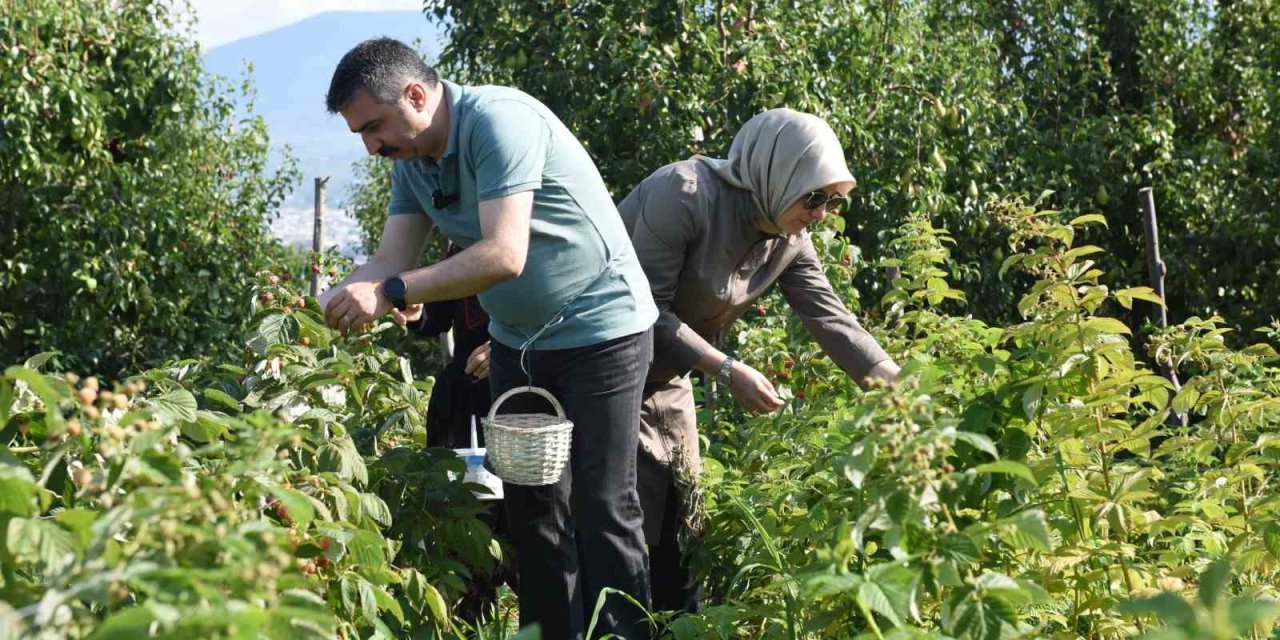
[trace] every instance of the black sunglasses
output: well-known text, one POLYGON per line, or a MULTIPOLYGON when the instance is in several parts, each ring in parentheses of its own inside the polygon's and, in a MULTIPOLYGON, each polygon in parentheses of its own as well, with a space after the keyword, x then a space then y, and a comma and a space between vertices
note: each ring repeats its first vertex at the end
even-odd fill
POLYGON ((826 204, 829 210, 843 210, 850 202, 850 197, 844 194, 828 194, 824 191, 819 190, 808 193, 804 198, 803 205, 805 209, 814 210, 826 204))

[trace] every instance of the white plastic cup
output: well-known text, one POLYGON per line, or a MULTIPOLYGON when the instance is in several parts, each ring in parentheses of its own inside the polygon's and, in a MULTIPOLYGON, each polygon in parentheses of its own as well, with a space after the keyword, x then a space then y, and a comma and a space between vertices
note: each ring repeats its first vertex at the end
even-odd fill
POLYGON ((486 455, 486 448, 466 448, 452 450, 458 455, 463 458, 466 464, 466 473, 462 479, 463 482, 477 484, 486 487, 489 491, 473 491, 473 495, 482 500, 499 500, 503 498, 503 485, 501 479, 487 470, 484 466, 486 455))

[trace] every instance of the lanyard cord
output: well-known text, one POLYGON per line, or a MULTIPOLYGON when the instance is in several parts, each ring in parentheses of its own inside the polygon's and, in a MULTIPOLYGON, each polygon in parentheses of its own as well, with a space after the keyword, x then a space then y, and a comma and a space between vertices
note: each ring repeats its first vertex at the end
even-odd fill
POLYGON ((549 330, 562 323, 565 319, 565 314, 573 303, 590 289, 608 272, 618 260, 616 256, 607 262, 598 274, 584 287, 561 307, 551 319, 521 344, 520 349, 520 362, 521 370, 526 376, 528 386, 533 386, 532 375, 532 357, 533 345, 549 330))

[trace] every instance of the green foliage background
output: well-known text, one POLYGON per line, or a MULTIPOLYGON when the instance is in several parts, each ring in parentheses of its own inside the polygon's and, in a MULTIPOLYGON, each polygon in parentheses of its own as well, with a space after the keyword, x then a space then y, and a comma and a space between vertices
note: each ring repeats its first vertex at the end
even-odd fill
MULTIPOLYGON (((783 105, 820 114, 847 143, 846 154, 860 184, 848 231, 865 256, 881 257, 897 226, 915 211, 932 216, 954 235, 953 270, 979 318, 1005 322, 1015 317, 1016 288, 995 276, 1007 248, 988 223, 987 194, 1056 192, 1047 204, 1073 215, 1102 211, 1110 225, 1085 237, 1107 250, 1101 264, 1117 281, 1147 282, 1137 191, 1154 186, 1169 273, 1168 295, 1173 321, 1216 309, 1233 325, 1251 329, 1280 314, 1280 136, 1275 105, 1280 104, 1280 10, 1269 0, 1204 3, 1181 0, 922 1, 876 0, 797 2, 779 0, 633 3, 607 0, 462 2, 429 0, 425 9, 452 25, 440 65, 454 79, 517 86, 544 101, 586 143, 618 200, 650 170, 696 153, 723 154, 740 125, 760 110, 783 105)), ((864 294, 881 290, 883 279, 864 270, 858 284, 864 294)))
POLYGON ((224 348, 248 314, 250 274, 281 259, 283 251, 269 233, 268 217, 296 177, 291 159, 273 173, 267 169, 267 134, 264 122, 235 108, 235 92, 202 75, 199 54, 167 4, 135 1, 111 3, 17 0, 0 12, 0 92, 0 246, 0 360, 16 362, 38 351, 59 350, 65 367, 114 373, 176 356, 201 354, 224 348))

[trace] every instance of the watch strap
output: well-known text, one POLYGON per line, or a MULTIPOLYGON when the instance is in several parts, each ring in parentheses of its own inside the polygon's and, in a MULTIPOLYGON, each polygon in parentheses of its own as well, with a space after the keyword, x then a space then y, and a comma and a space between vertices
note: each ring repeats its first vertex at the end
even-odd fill
POLYGON ((738 361, 731 356, 726 356, 719 369, 716 375, 716 379, 720 384, 729 385, 732 383, 732 367, 738 361))
POLYGON ((400 277, 393 276, 384 280, 382 288, 383 293, 397 310, 404 311, 407 309, 406 294, 406 285, 400 277))

